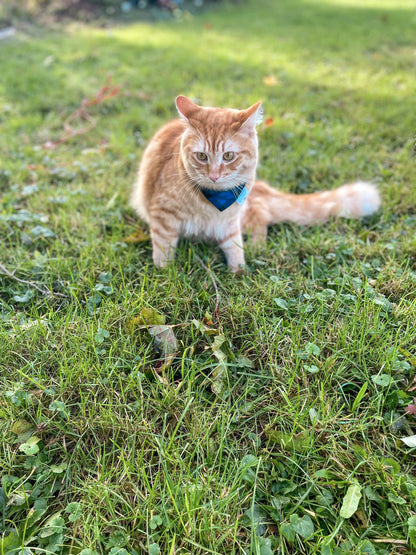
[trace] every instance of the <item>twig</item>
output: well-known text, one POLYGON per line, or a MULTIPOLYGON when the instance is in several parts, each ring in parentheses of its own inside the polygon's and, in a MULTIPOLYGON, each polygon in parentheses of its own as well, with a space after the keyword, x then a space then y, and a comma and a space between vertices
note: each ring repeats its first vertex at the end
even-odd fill
POLYGON ((403 540, 388 538, 373 538, 373 541, 377 543, 390 543, 400 545, 407 545, 407 540, 403 540))
POLYGON ((48 149, 52 149, 56 146, 71 139, 73 137, 77 135, 85 134, 96 126, 96 120, 87 112, 87 107, 99 104, 119 94, 121 89, 119 85, 111 87, 111 76, 108 76, 106 85, 101 88, 92 99, 83 98, 80 107, 67 117, 64 123, 64 132, 62 136, 55 141, 48 141, 43 144, 43 148, 48 149), (78 118, 86 121, 90 124, 84 128, 76 129, 72 127, 71 122, 78 118))
POLYGON ((14 275, 14 271, 10 272, 4 265, 0 263, 0 272, 12 279, 18 282, 29 286, 35 289, 44 295, 53 296, 57 296, 65 298, 69 298, 67 295, 49 290, 46 286, 43 288, 40 287, 33 282, 26 280, 21 279, 14 275))
POLYGON ((198 261, 203 268, 208 274, 209 275, 213 285, 215 292, 216 296, 216 300, 215 311, 214 309, 216 319, 218 324, 220 325, 219 309, 220 297, 218 290, 218 288, 212 273, 210 269, 205 265, 201 258, 197 255, 195 255, 198 261))

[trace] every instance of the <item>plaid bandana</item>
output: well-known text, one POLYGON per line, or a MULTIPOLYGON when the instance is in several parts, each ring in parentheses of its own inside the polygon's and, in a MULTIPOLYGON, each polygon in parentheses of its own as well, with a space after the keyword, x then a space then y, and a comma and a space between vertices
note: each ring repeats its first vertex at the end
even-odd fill
POLYGON ((240 206, 243 204, 249 193, 249 190, 245 187, 246 183, 243 183, 231 189, 222 191, 217 191, 209 189, 201 189, 201 191, 207 200, 216 207, 219 211, 223 211, 230 207, 236 201, 240 206))

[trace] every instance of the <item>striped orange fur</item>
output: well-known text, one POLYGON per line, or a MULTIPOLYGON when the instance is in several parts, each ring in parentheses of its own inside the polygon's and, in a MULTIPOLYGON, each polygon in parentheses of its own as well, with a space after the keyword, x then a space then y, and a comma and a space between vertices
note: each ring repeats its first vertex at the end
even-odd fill
POLYGON ((380 207, 379 193, 374 185, 363 182, 349 184, 334 190, 303 195, 284 193, 255 178, 258 155, 258 144, 256 126, 261 120, 261 103, 256 104, 245 110, 200 107, 184 96, 178 96, 175 102, 181 118, 170 122, 160 129, 151 140, 144 153, 130 202, 139 216, 149 224, 152 242, 154 264, 164 267, 173 259, 178 240, 182 237, 193 237, 217 242, 225 255, 229 268, 234 272, 244 267, 244 249, 242 235, 249 232, 252 241, 261 242, 266 239, 268 226, 281 222, 294 222, 302 225, 323 222, 334 216, 357 218, 373 213, 380 207), (221 212, 206 199, 201 190, 225 191, 244 183, 249 192, 248 197, 241 206, 236 202, 221 212))

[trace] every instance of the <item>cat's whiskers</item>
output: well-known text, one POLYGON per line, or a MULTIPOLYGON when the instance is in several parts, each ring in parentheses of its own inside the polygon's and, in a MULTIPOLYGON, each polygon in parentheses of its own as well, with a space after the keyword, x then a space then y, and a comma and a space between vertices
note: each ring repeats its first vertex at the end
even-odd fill
MULTIPOLYGON (((175 181, 173 187, 179 190, 176 193, 181 194, 186 197, 188 201, 192 202, 198 199, 198 189, 200 188, 199 184, 192 181, 185 180, 181 179, 183 180, 175 181)), ((182 177, 183 179, 183 174, 182 177)))

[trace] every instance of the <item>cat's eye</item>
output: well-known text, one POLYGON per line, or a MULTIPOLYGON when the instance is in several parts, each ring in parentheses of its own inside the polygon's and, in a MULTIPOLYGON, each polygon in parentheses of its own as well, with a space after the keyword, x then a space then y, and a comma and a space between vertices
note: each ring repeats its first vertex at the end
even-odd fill
POLYGON ((203 161, 207 161, 207 155, 203 152, 197 152, 196 155, 198 160, 203 161))
POLYGON ((223 159, 226 161, 230 161, 234 159, 235 155, 235 153, 230 151, 231 152, 225 152, 223 156, 223 159))

